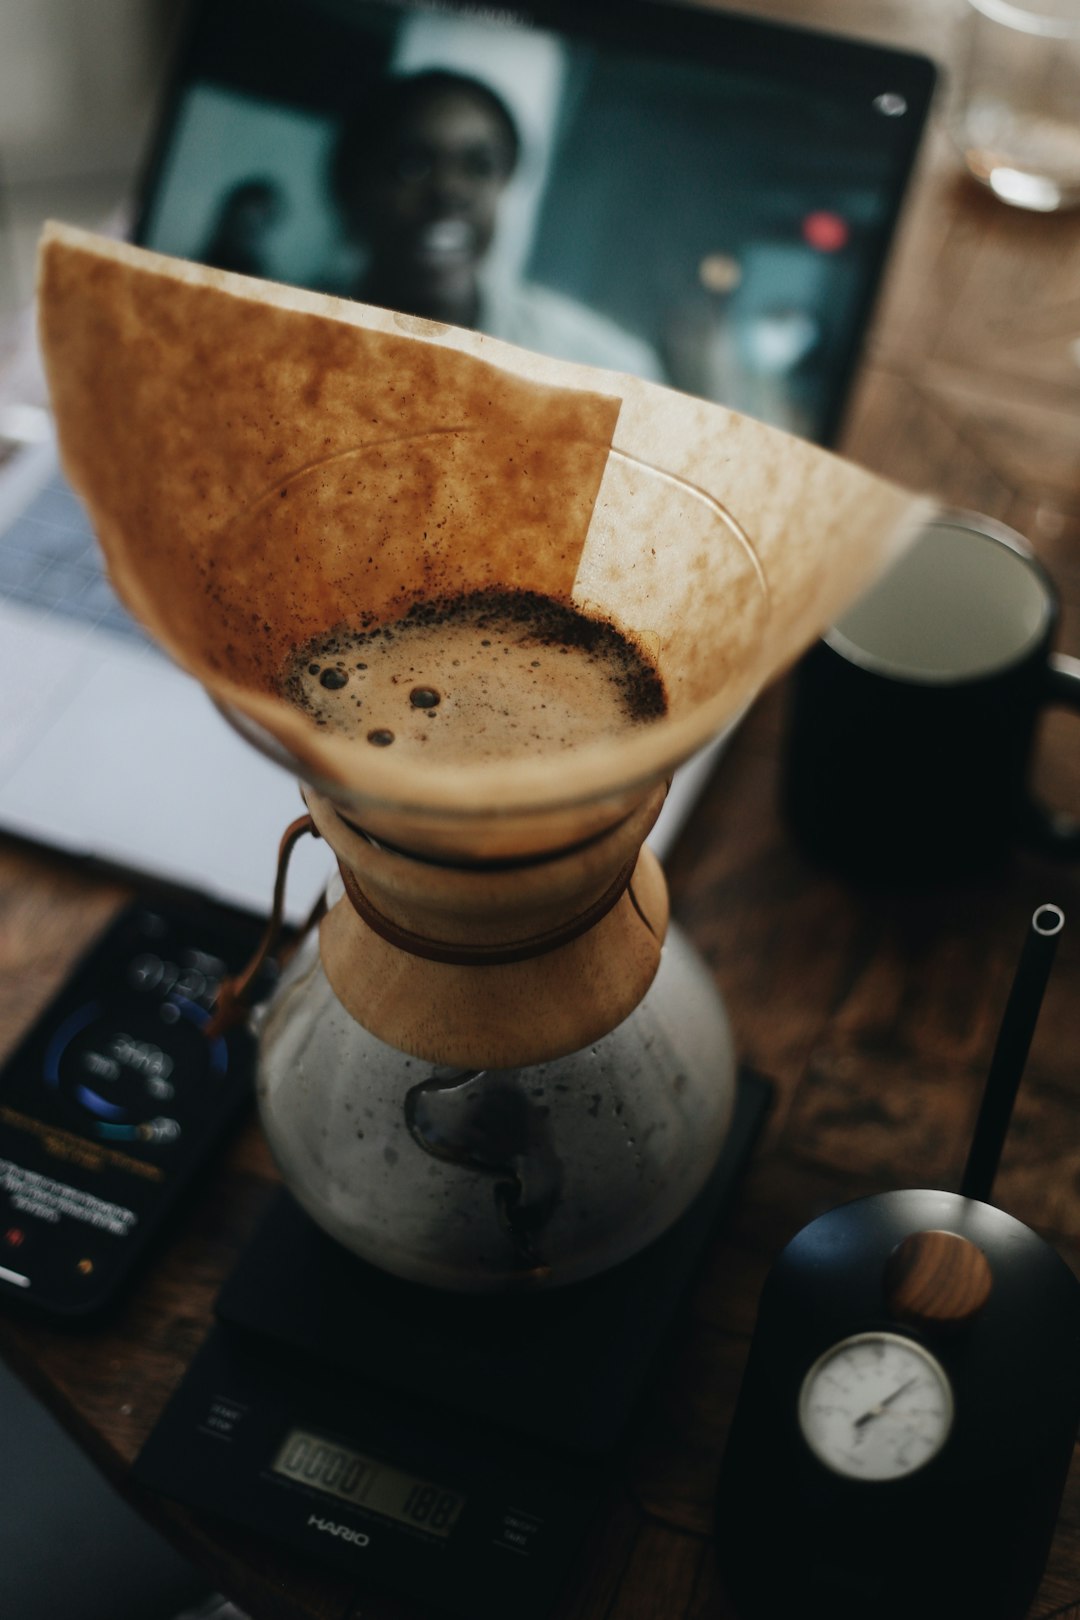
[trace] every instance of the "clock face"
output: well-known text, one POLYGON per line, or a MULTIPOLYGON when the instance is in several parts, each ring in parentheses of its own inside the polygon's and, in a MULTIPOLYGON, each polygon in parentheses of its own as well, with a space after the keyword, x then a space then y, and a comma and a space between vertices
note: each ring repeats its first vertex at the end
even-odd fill
POLYGON ((870 1332, 847 1338, 826 1351, 808 1372, 800 1393, 798 1414, 802 1435, 818 1459, 835 1472, 853 1479, 879 1481, 903 1478, 924 1466, 941 1450, 953 1422, 953 1399, 947 1376, 937 1360, 913 1340, 889 1332, 870 1332))

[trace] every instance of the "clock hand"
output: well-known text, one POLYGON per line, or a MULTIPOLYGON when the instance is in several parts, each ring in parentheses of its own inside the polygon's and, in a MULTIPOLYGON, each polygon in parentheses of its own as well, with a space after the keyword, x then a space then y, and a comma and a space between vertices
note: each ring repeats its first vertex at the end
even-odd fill
POLYGON ((887 1396, 879 1403, 882 1409, 887 1407, 908 1389, 914 1385, 918 1380, 919 1374, 914 1374, 887 1396))
POLYGON ((853 1427, 858 1430, 883 1413, 887 1407, 916 1382, 918 1374, 909 1378, 888 1395, 882 1399, 873 1407, 853 1421, 853 1427))

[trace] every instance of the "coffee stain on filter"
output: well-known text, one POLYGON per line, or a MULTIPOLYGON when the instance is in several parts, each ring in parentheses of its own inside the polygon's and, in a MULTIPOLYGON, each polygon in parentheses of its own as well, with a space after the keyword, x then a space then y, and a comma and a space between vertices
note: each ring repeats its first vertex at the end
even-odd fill
POLYGON ((658 781, 739 711, 880 573, 924 523, 929 504, 824 451, 712 403, 625 375, 551 359, 459 328, 412 327, 390 312, 211 269, 66 227, 47 226, 39 259, 39 329, 64 467, 89 510, 117 591, 153 636, 235 719, 262 729, 294 770, 396 828, 406 807, 423 847, 445 841, 428 824, 442 814, 474 819, 464 841, 473 853, 491 838, 528 848, 536 815, 607 800, 603 813, 562 817, 558 838, 581 837, 629 807, 628 787, 658 781), (295 649, 344 624, 360 629, 394 621, 418 601, 493 588, 531 591, 575 605, 594 601, 623 634, 653 646, 669 709, 652 724, 578 752, 555 773, 544 756, 425 767, 396 751, 333 734, 277 695, 278 677, 295 649))

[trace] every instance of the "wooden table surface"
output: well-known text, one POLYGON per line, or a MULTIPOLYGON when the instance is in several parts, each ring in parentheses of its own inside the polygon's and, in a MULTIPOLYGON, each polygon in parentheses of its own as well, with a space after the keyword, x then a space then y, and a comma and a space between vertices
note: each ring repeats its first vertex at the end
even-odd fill
MULTIPOLYGON (((994 881, 913 896, 856 894, 807 865, 793 849, 775 809, 784 687, 766 693, 742 727, 668 864, 674 912, 706 959, 727 1001, 742 1057, 775 1079, 778 1105, 633 1435, 628 1466, 591 1536, 555 1620, 723 1620, 709 1540, 714 1484, 763 1279, 772 1257, 803 1224, 838 1202, 862 1193, 910 1185, 954 1187, 1020 944, 1035 906, 1058 902, 1068 918, 995 1192, 999 1203, 1054 1242, 1074 1268, 1080 1264, 1080 874, 1022 854, 994 881)), ((1080 655, 1080 221, 1012 212, 961 177, 938 120, 927 142, 841 448, 858 462, 952 503, 997 516, 1024 532, 1056 577, 1065 601, 1059 648, 1080 655)), ((206 1331, 215 1294, 273 1194, 274 1172, 254 1122, 245 1127, 124 1310, 103 1329, 69 1334, 0 1317, 0 1351, 122 1490, 130 1464, 206 1331)), ((26 846, 0 842, 0 1046, 11 1047, 126 892, 26 846)), ((321 1578, 275 1546, 135 1494, 132 1500, 256 1620, 376 1620, 419 1613, 321 1578)), ((945 8, 932 0, 759 0, 754 9, 948 53, 945 8)), ((1080 1466, 1073 1465, 1051 1558, 1031 1616, 1080 1620, 1080 1466)), ((1036 782, 1046 799, 1080 813, 1080 750, 1072 716, 1050 716, 1044 724, 1036 782)))

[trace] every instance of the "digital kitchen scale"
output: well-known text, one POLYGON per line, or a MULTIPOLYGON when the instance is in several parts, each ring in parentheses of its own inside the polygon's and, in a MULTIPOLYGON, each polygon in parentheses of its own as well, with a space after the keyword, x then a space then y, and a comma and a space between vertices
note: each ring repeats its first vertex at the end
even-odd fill
POLYGON ((398 1280, 360 1261, 324 1235, 283 1192, 217 1300, 217 1322, 134 1466, 139 1482, 197 1509, 210 1510, 287 1543, 361 1584, 387 1589, 470 1619, 543 1614, 551 1607, 612 1474, 612 1460, 667 1332, 748 1159, 772 1098, 771 1084, 745 1069, 739 1076, 734 1117, 720 1162, 698 1200, 673 1228, 637 1256, 592 1280, 544 1293, 477 1297, 443 1293, 398 1280))

